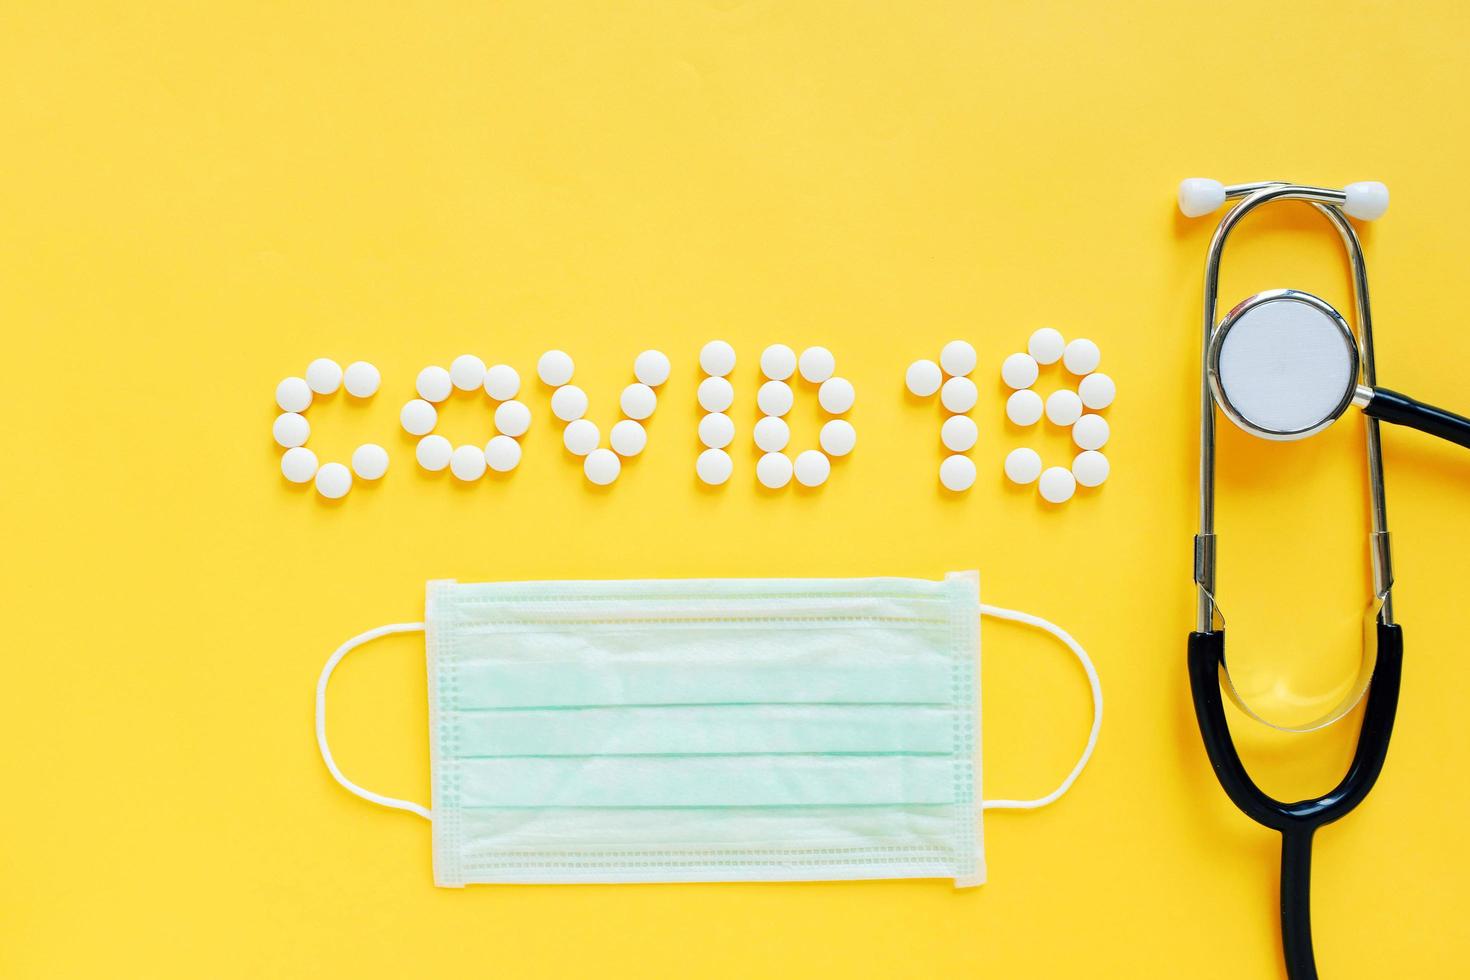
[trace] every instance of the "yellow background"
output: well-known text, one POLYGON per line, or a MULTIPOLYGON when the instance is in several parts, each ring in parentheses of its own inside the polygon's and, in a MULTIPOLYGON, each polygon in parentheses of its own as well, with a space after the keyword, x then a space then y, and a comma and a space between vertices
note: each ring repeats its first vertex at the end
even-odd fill
MULTIPOLYGON (((1207 768, 1186 697, 1201 267, 1212 222, 1179 219, 1172 198, 1180 177, 1388 182, 1394 207, 1366 236, 1385 384, 1463 409, 1470 345, 1461 299, 1468 255, 1467 16, 1461 4, 487 3, 10 3, 0 6, 0 303, 5 631, 0 709, 0 974, 7 976, 698 976, 1276 976, 1276 839, 1231 808, 1207 768), (923 575, 979 566, 987 599, 1054 617, 1092 650, 1106 686, 1107 716, 1097 757, 1071 795, 1049 810, 986 819, 990 884, 966 893, 939 882, 433 889, 427 824, 356 800, 330 782, 311 740, 311 687, 327 653, 361 628, 420 616, 426 578, 923 575), (396 417, 419 369, 469 350, 522 371, 552 345, 571 351, 604 429, 638 350, 656 345, 675 360, 645 452, 607 492, 591 490, 560 445, 544 388, 527 382, 535 420, 515 476, 466 486, 418 471, 396 417), (1005 423, 998 363, 1045 324, 1097 340, 1119 387, 1108 485, 1056 509, 1002 480, 1003 454, 1026 443, 1065 463, 1066 438, 1005 423), (750 437, 759 350, 775 342, 828 345, 858 389, 858 448, 820 492, 759 492, 750 437), (383 391, 364 406, 337 394, 311 407, 312 449, 331 460, 372 439, 393 453, 389 476, 333 505, 282 481, 270 432, 273 386, 318 356, 377 363, 383 391), (903 395, 903 367, 957 336, 981 352, 977 486, 958 498, 937 488, 939 409, 903 395), (719 336, 739 350, 736 477, 720 492, 694 483, 696 350, 719 336)), ((1362 808, 1318 838, 1314 919, 1326 977, 1443 976, 1465 971, 1470 763, 1464 656, 1467 456, 1409 431, 1384 436, 1407 660, 1399 725, 1382 782, 1362 808)), ((1366 576, 1358 419, 1305 443, 1280 447, 1222 428, 1222 599, 1241 670, 1298 695, 1326 690, 1353 668, 1366 576)), ((994 796, 1044 793, 1069 766, 1086 730, 1086 689, 1062 648, 1019 627, 985 626, 985 788, 994 796)), ((332 737, 345 770, 376 790, 423 799, 428 791, 422 641, 399 637, 350 658, 334 683, 332 737)), ((1254 219, 1227 261, 1223 301, 1291 285, 1347 304, 1336 240, 1314 216, 1286 206, 1254 219)), ((1357 725, 1290 739, 1237 725, 1261 781, 1283 795, 1318 793, 1338 778, 1357 725)), ((456 395, 439 427, 458 442, 489 437, 486 400, 456 395)), ((802 390, 796 442, 811 445, 819 413, 802 390)))

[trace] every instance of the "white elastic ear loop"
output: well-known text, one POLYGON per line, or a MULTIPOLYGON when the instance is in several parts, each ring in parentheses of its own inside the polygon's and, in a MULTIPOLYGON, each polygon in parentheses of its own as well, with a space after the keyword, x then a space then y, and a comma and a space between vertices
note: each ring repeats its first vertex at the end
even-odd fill
POLYGON ((366 789, 349 780, 338 767, 328 745, 326 733, 326 690, 332 673, 346 654, 364 643, 391 634, 422 631, 426 628, 423 622, 384 625, 364 632, 342 644, 329 658, 323 668, 317 683, 315 717, 317 743, 322 759, 334 779, 349 792, 371 802, 387 807, 408 811, 433 821, 430 809, 412 801, 385 796, 366 789))
POLYGON ((1090 686, 1093 705, 1093 720, 1086 744, 1075 766, 1059 786, 1049 794, 1033 800, 983 800, 981 809, 1036 809, 1054 802, 1067 792, 1086 766, 1097 744, 1103 713, 1103 700, 1099 678, 1090 657, 1077 641, 1065 631, 1040 617, 1014 610, 983 604, 980 605, 980 615, 1017 622, 1049 632, 1063 642, 1077 658, 1085 672, 1090 686))

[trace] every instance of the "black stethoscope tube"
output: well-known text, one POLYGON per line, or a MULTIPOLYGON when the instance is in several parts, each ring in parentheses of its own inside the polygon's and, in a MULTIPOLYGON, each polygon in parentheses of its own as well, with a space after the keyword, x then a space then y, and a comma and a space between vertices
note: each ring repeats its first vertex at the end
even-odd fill
POLYGON ((1371 417, 1395 424, 1407 426, 1466 447, 1470 449, 1470 420, 1452 412, 1432 406, 1387 388, 1373 387, 1371 399, 1363 406, 1364 413, 1371 417))

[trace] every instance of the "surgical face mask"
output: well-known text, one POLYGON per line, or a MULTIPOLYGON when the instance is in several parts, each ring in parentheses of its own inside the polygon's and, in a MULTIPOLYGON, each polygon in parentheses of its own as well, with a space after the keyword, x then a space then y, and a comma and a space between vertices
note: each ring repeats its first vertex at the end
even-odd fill
POLYGON ((982 808, 1033 808, 1052 802, 1068 789, 1090 758, 1101 722, 1101 691, 1084 649, 1057 627, 1024 614, 979 604, 977 574, 963 572, 938 581, 912 579, 587 581, 474 584, 430 582, 425 622, 383 626, 348 641, 326 662, 317 687, 317 739, 323 759, 335 780, 364 799, 431 819, 436 884, 797 880, 948 877, 961 886, 984 882, 982 808), (1053 633, 1075 653, 1091 684, 1095 718, 1082 756, 1057 791, 1035 800, 989 800, 980 797, 979 616, 1027 622, 1053 633), (433 807, 375 794, 350 781, 336 765, 325 737, 325 693, 332 671, 348 651, 377 636, 422 629, 426 631, 433 807))

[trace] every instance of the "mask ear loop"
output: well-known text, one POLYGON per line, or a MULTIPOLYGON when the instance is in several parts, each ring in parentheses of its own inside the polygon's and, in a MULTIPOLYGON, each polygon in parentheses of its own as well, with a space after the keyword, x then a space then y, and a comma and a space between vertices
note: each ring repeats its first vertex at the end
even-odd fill
POLYGON ((1036 809, 1053 803, 1068 791, 1087 765, 1094 751, 1099 735, 1103 712, 1103 701, 1100 682, 1093 663, 1085 650, 1070 634, 1048 621, 1027 613, 981 603, 980 608, 981 615, 1020 623, 1049 632, 1067 646, 1077 658, 1087 677, 1090 686, 1093 708, 1093 720, 1086 744, 1075 766, 1059 786, 1049 794, 1032 800, 983 800, 981 809, 1006 809, 1021 810, 1036 809))
POLYGON ((429 809, 413 801, 385 796, 363 788, 346 777, 337 765, 328 744, 326 732, 326 691, 332 673, 348 652, 367 642, 391 634, 424 631, 425 622, 384 625, 364 632, 342 644, 328 659, 319 677, 316 690, 315 724, 317 742, 322 759, 333 778, 350 793, 369 801, 386 807, 408 811, 432 821, 432 814, 429 809))

